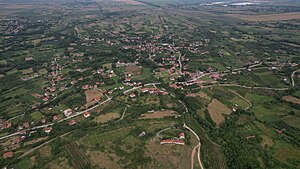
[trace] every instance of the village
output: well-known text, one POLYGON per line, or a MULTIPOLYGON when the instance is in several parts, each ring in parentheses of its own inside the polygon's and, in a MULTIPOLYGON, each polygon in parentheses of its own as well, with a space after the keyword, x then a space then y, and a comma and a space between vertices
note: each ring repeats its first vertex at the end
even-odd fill
MULTIPOLYGON (((160 2, 147 2, 130 0, 96 2, 92 1, 60 2, 40 4, 18 4, 12 7, 10 3, 1 4, 0 8, 6 11, 6 15, 0 15, 0 140, 0 168, 65 168, 83 169, 88 168, 233 168, 294 168, 298 163, 298 152, 299 106, 300 101, 299 86, 300 72, 299 68, 298 43, 291 41, 297 39, 286 30, 284 36, 279 34, 278 27, 293 27, 292 31, 296 31, 295 21, 278 24, 274 22, 252 22, 244 20, 232 19, 231 14, 220 13, 218 5, 206 5, 170 4, 161 5, 160 2), (296 154, 285 158, 281 154, 296 154)), ((230 6, 227 11, 239 12, 248 9, 230 6)))

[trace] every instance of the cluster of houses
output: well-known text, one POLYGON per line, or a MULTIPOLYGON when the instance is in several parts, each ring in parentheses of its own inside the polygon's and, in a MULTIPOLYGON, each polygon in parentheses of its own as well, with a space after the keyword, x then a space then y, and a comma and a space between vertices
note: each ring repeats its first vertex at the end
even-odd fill
POLYGON ((179 138, 175 138, 171 139, 161 140, 160 143, 161 145, 166 144, 174 144, 181 145, 185 145, 184 138, 185 140, 185 134, 186 133, 183 132, 179 133, 179 138))
MULTIPOLYGON (((152 88, 142 87, 144 88, 140 88, 140 92, 145 93, 156 94, 160 94, 165 95, 169 94, 168 92, 160 90, 161 89, 156 88, 152 88)), ((130 98, 135 98, 136 96, 136 94, 132 93, 128 96, 130 96, 130 98)))
POLYGON ((8 121, 1 118, 0 119, 0 129, 7 129, 11 127, 12 127, 12 123, 8 121))
POLYGON ((158 94, 166 95, 169 94, 168 92, 160 90, 157 88, 145 88, 147 87, 143 88, 140 89, 142 93, 158 94))

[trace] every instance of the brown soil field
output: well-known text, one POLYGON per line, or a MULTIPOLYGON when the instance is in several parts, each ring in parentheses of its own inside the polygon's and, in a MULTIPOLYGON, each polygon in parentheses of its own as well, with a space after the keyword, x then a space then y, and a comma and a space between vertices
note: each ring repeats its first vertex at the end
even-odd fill
POLYGON ((85 91, 86 99, 86 105, 84 106, 89 107, 89 106, 94 104, 97 102, 93 99, 100 98, 103 96, 103 93, 95 89, 90 89, 92 90, 87 90, 85 91))
POLYGON ((120 114, 115 112, 110 112, 112 113, 109 113, 97 116, 95 119, 96 122, 99 123, 105 123, 114 119, 116 119, 120 117, 120 114))
POLYGON ((115 0, 113 1, 128 3, 126 4, 137 5, 143 5, 145 4, 134 0, 115 0))
POLYGON ((300 99, 296 97, 292 96, 288 95, 290 96, 284 96, 283 99, 284 100, 288 102, 291 102, 296 104, 300 104, 300 99))
POLYGON ((257 15, 250 15, 232 14, 226 14, 226 16, 234 17, 237 18, 250 21, 257 21, 261 22, 268 21, 272 21, 287 20, 300 19, 300 12, 293 12, 289 13, 285 13, 275 14, 257 15))
POLYGON ((222 103, 216 99, 213 99, 211 103, 208 106, 209 113, 212 119, 217 125, 218 126, 223 122, 224 122, 225 119, 222 114, 226 114, 227 115, 231 114, 232 111, 226 106, 222 103))
POLYGON ((179 115, 178 113, 172 110, 166 110, 162 111, 158 111, 153 113, 146 113, 141 115, 140 119, 154 119, 168 117, 175 117, 179 115))
POLYGON ((85 91, 86 99, 87 104, 88 103, 92 101, 96 98, 101 98, 103 95, 103 93, 95 89, 90 89, 92 90, 87 90, 85 91))
POLYGON ((132 74, 133 75, 140 75, 141 73, 141 68, 138 66, 127 66, 125 69, 125 71, 132 74))

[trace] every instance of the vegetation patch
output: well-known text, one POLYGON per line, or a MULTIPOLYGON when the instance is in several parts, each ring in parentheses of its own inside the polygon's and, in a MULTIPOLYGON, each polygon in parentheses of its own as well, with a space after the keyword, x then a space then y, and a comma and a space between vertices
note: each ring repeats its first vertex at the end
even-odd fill
POLYGON ((72 164, 72 166, 76 169, 84 169, 88 167, 90 162, 82 150, 80 150, 79 145, 78 147, 77 143, 73 142, 74 143, 67 144, 65 147, 71 160, 72 164))
POLYGON ((114 119, 116 119, 120 117, 120 114, 115 112, 111 112, 111 113, 102 114, 96 117, 95 116, 95 121, 98 123, 105 123, 110 121, 114 119))

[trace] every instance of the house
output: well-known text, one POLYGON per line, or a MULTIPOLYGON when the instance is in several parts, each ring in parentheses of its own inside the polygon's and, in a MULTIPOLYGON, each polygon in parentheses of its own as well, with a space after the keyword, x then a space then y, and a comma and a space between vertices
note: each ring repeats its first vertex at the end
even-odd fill
POLYGON ((14 144, 12 145, 20 143, 21 140, 20 137, 15 138, 17 139, 12 140, 12 144, 14 144))
POLYGON ((83 84, 82 89, 89 89, 89 85, 84 85, 83 84))
POLYGON ((25 128, 29 128, 29 124, 30 123, 26 122, 24 123, 23 124, 24 129, 25 128))
POLYGON ((90 112, 85 112, 84 115, 85 118, 88 118, 90 116, 90 112))
POLYGON ((58 120, 58 117, 57 116, 53 116, 52 120, 53 118, 53 122, 54 121, 58 120))
POLYGON ((21 135, 25 135, 26 134, 26 130, 20 130, 19 133, 21 135))
POLYGON ((41 121, 41 123, 44 123, 42 124, 46 123, 46 119, 44 118, 42 118, 41 121))
POLYGON ((209 76, 214 79, 219 79, 220 78, 220 74, 216 73, 214 73, 209 76))
POLYGON ((180 86, 175 85, 177 84, 170 84, 169 86, 174 88, 176 89, 183 88, 180 86))
POLYGON ((174 144, 181 145, 185 145, 185 142, 181 140, 163 140, 159 143, 162 145, 163 144, 174 144))
POLYGON ((3 129, 7 129, 11 127, 12 125, 12 123, 7 121, 3 121, 1 122, 0 123, 0 128, 3 129))
POLYGON ((74 120, 71 120, 67 123, 71 126, 76 124, 76 121, 74 120))
POLYGON ((131 98, 135 98, 137 96, 133 93, 131 94, 130 95, 131 98))
POLYGON ((44 97, 43 100, 44 101, 48 101, 50 99, 48 97, 44 97))
POLYGON ((67 109, 65 110, 64 111, 64 115, 67 117, 71 115, 73 113, 71 109, 67 109))
POLYGON ((281 130, 276 130, 277 132, 277 134, 283 134, 283 131, 281 130))
POLYGON ((150 90, 147 88, 143 88, 140 90, 144 93, 148 92, 150 90))
POLYGON ((11 151, 7 152, 6 151, 3 155, 4 160, 5 159, 8 158, 12 158, 13 156, 13 152, 11 151))
POLYGON ((182 131, 179 135, 180 140, 181 139, 185 139, 185 133, 183 132, 182 131))
POLYGON ((44 132, 49 134, 52 130, 52 128, 50 127, 48 128, 44 128, 43 130, 44 132))

